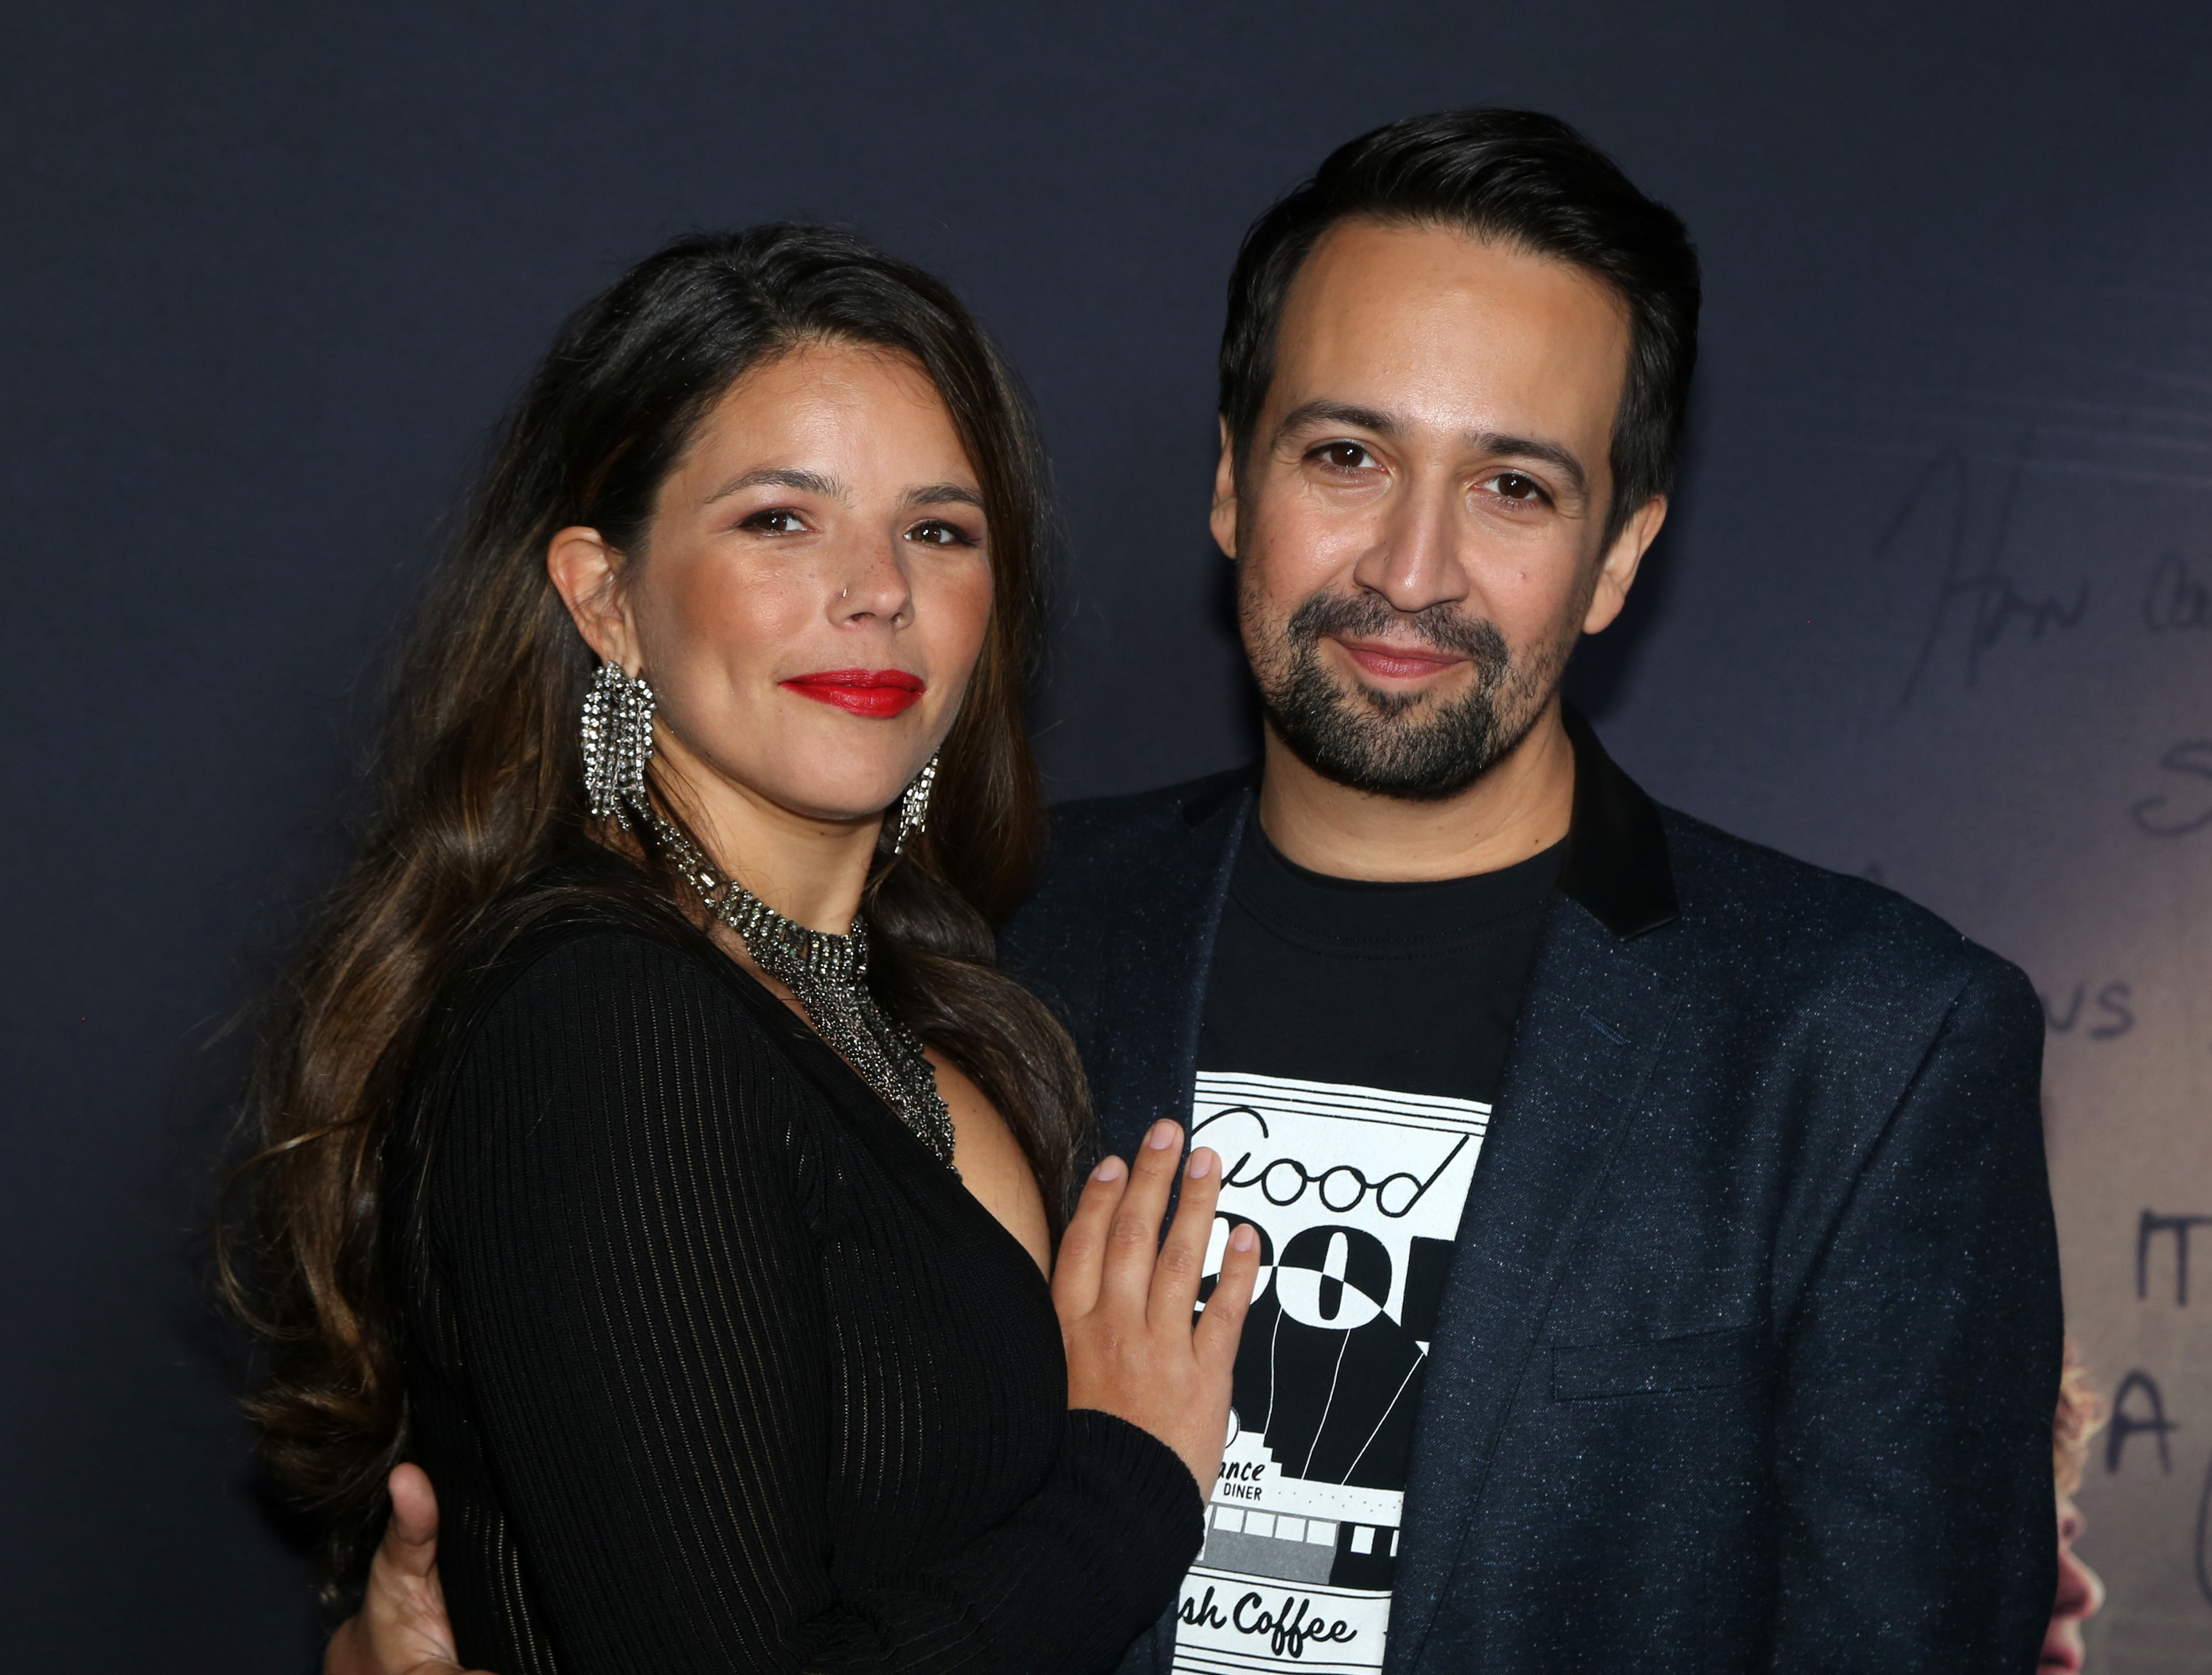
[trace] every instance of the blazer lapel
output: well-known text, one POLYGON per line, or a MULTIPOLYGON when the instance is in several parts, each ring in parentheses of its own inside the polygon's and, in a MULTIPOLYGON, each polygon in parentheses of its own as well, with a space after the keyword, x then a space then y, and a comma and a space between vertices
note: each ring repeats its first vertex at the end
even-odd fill
POLYGON ((1468 1199, 1426 1370, 1410 1469, 1385 1667, 1393 1675, 1414 1671, 1477 1508, 1498 1436, 1536 1345, 1559 1275, 1575 1246, 1592 1199, 1636 1104, 1677 998, 1653 972, 1576 900, 1555 896, 1494 1115, 1468 1199))
POLYGON ((1151 1124, 1162 1117, 1188 1122, 1206 977, 1237 849, 1254 799, 1248 785, 1240 781, 1210 791, 1169 817, 1176 823, 1154 864, 1122 881, 1129 897, 1112 921, 1100 952, 1100 989, 1093 1052, 1085 1061, 1105 1149, 1126 1156, 1151 1124))

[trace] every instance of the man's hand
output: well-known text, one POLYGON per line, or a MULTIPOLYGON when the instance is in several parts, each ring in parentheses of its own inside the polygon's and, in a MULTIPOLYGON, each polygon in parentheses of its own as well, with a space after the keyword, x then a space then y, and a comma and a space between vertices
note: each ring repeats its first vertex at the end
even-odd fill
POLYGON ((436 1567, 437 1507, 430 1479, 417 1466, 400 1465, 387 1479, 392 1509, 386 1530, 374 1558, 361 1611, 339 1627, 326 1648, 323 1675, 462 1675, 436 1567))

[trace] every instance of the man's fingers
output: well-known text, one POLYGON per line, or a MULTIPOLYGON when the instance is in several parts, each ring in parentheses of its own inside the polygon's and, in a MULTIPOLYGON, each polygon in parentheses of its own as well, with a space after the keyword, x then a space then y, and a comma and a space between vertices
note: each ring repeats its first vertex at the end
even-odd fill
POLYGON ((1101 1305, 1118 1305, 1142 1313, 1146 1306, 1160 1245, 1160 1229, 1181 1157, 1182 1129, 1164 1118, 1152 1125, 1132 1163, 1129 1183, 1108 1228, 1098 1294, 1101 1305))
POLYGON ((392 1508, 383 1545, 395 1549, 395 1561, 404 1552, 405 1568, 412 1574, 424 1574, 434 1563, 434 1547, 439 1528, 439 1514, 434 1492, 428 1476, 418 1466, 405 1463, 393 1468, 386 1482, 392 1508))
POLYGON ((1096 1305, 1109 1227, 1127 1186, 1128 1169, 1120 1158, 1109 1156, 1097 1165, 1086 1182, 1076 1210, 1063 1233, 1050 1281, 1056 1309, 1063 1317, 1085 1315, 1096 1305))
POLYGON ((326 1648, 323 1675, 462 1675, 435 1567, 440 1514, 429 1478, 417 1466, 402 1464, 386 1478, 392 1508, 384 1534, 372 1563, 360 1611, 339 1627, 326 1648))
POLYGON ((1174 1223, 1158 1253, 1147 1302, 1148 1318, 1157 1326, 1174 1324, 1188 1327, 1195 1303, 1223 1176, 1219 1155, 1203 1147, 1194 1149, 1186 1165, 1174 1223))
POLYGON ((1260 1262, 1260 1243, 1256 1230, 1249 1223, 1240 1223, 1232 1230, 1224 1252, 1222 1266, 1214 1288, 1206 1302, 1194 1333, 1194 1350, 1200 1363, 1210 1371, 1225 1372, 1234 1365, 1242 1328, 1253 1297, 1260 1262))

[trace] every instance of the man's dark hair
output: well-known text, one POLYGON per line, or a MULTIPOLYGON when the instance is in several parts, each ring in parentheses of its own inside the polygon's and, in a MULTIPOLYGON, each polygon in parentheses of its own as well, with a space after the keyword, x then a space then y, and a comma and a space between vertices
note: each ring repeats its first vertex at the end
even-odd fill
POLYGON ((1275 368, 1279 319, 1293 279, 1324 231, 1346 218, 1447 228, 1568 262, 1607 285, 1626 303, 1632 332, 1626 377, 1609 455, 1613 489, 1604 533, 1607 546, 1636 508, 1669 489, 1695 357, 1701 282, 1697 255, 1680 219, 1642 193, 1612 161, 1565 123, 1539 112, 1473 108, 1407 118, 1352 140, 1330 155, 1312 178, 1276 203, 1247 233, 1232 276, 1219 363, 1220 402, 1240 477, 1275 368))

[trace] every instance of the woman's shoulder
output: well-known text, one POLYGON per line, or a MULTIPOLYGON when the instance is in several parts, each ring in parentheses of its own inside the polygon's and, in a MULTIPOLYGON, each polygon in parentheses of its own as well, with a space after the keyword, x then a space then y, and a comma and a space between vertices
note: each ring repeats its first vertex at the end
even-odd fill
POLYGON ((404 1236, 435 1238, 450 1253, 474 1237, 496 1205, 510 1227, 557 1227, 565 1217, 613 1214, 618 1202, 651 1201, 668 1214, 695 1217, 771 1201, 811 1217, 820 1189, 819 1156, 828 1123, 769 1009, 777 1005, 712 943, 676 915, 563 888, 485 938, 470 968, 448 986, 416 1059, 412 1087, 385 1165, 397 1201, 419 1205, 404 1236))
POLYGON ((653 1040, 672 1050, 701 1038, 757 1037, 779 1023, 773 1001, 752 985, 702 930, 646 887, 637 876, 588 859, 547 870, 489 911, 439 996, 425 1033, 420 1062, 431 1071, 518 1034, 540 1039, 544 1049, 562 1059, 621 1045, 623 1040, 653 1040))
POLYGON ((561 1004, 566 1000, 620 997, 631 1006, 696 995, 744 1010, 714 966, 726 958, 710 944, 615 912, 586 907, 533 924, 505 942, 465 983, 483 992, 474 1010, 479 1017, 561 1004))
POLYGON ((777 1149, 819 1126, 792 1056, 784 1010, 693 925, 650 902, 555 883, 478 938, 473 956, 443 992, 416 1057, 405 1144, 428 1153, 433 1136, 454 1126, 487 1144, 504 1135, 607 1138, 659 1126, 726 1132, 732 1141, 773 1139, 777 1149))

